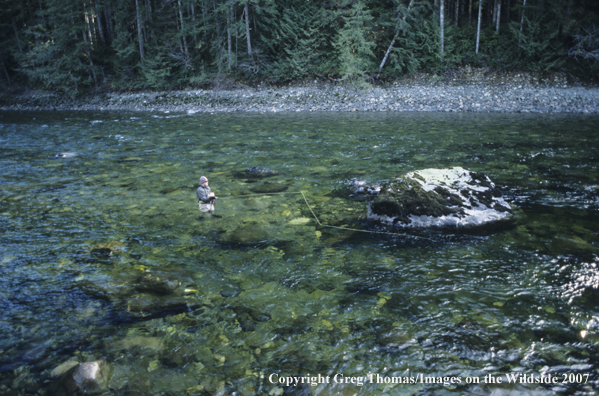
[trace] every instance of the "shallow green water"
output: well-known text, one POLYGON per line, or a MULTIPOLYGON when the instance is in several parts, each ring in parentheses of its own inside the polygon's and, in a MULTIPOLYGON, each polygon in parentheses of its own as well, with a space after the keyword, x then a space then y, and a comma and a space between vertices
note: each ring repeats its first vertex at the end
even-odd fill
POLYGON ((67 361, 106 360, 112 369, 109 395, 309 394, 332 395, 489 394, 493 391, 586 394, 598 391, 599 293, 599 116, 428 114, 241 114, 205 115, 61 112, 57 113, 0 113, 0 394, 48 394, 52 369, 67 361), (510 225, 467 233, 428 232, 396 237, 319 227, 299 191, 303 192, 321 223, 369 230, 364 220, 367 202, 351 198, 347 185, 353 178, 379 184, 412 169, 459 166, 487 173, 503 190, 517 213, 510 225), (366 376, 370 373, 384 377, 460 377, 461 384, 338 384, 332 376, 366 376), (195 194, 200 175, 206 175, 218 197, 216 218, 200 219, 195 194), (330 385, 288 387, 268 381, 282 376, 330 376, 330 385), (559 384, 506 384, 505 374, 557 375, 559 384), (251 165, 276 170, 279 175, 255 180, 241 173, 251 165), (487 375, 504 376, 504 384, 484 384, 487 375), (77 153, 73 158, 54 159, 59 152, 77 153), (283 190, 281 195, 241 196, 283 190), (575 383, 561 383, 570 373, 575 383), (467 377, 481 382, 466 385, 467 377))

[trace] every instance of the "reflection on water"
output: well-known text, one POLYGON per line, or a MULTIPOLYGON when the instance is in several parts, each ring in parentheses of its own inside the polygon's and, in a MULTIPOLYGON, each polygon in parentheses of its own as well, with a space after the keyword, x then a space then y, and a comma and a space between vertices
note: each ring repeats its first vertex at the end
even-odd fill
POLYGON ((493 391, 586 394, 599 390, 596 355, 599 338, 598 286, 599 220, 599 141, 596 116, 398 114, 202 115, 59 112, 55 113, 0 113, 0 240, 0 394, 50 394, 52 371, 65 362, 105 360, 111 368, 110 394, 178 394, 201 395, 226 394, 356 394, 489 393, 493 391), (413 169, 460 166, 487 173, 504 191, 517 212, 509 226, 467 233, 427 233, 397 237, 320 227, 311 212, 324 224, 365 230, 366 201, 352 198, 347 187, 352 179, 378 184, 413 169), (291 386, 269 381, 269 377, 337 375, 348 377, 378 374, 382 377, 461 377, 462 383, 371 384, 337 383, 291 386), (200 175, 206 175, 218 197, 215 217, 200 217, 195 194, 200 175), (558 384, 486 384, 484 377, 507 375, 559 376, 558 384), (254 165, 276 171, 258 178, 243 171, 254 165), (466 377, 481 379, 480 384, 466 384, 466 377), (562 383, 563 375, 572 375, 574 382, 562 383))

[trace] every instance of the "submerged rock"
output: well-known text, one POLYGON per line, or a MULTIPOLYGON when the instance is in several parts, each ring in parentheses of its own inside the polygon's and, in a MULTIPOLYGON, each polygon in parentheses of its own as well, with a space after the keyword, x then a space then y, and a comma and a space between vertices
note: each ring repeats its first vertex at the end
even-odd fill
POLYGON ((177 368, 184 367, 189 364, 194 362, 195 358, 195 351, 192 347, 185 345, 182 346, 178 345, 173 348, 169 348, 160 358, 161 362, 165 365, 172 368, 177 368))
POLYGON ((107 390, 110 377, 110 367, 102 360, 97 360, 78 364, 62 374, 51 387, 50 394, 58 396, 67 396, 90 395, 99 394, 107 390))
POLYGON ((157 295, 169 295, 175 293, 181 284, 182 283, 175 279, 170 279, 167 277, 156 274, 146 273, 137 278, 135 287, 137 291, 144 292, 157 295))
POLYGON ((51 376, 56 378, 62 375, 69 370, 74 367, 80 364, 79 363, 79 362, 74 360, 70 360, 60 364, 60 365, 51 370, 50 374, 51 376))
POLYGON ((154 294, 160 296, 164 296, 175 293, 181 284, 179 280, 170 276, 160 273, 146 273, 139 276, 135 283, 135 289, 140 292, 154 294))
MULTIPOLYGON (((252 221, 241 225, 225 232, 221 233, 217 236, 219 244, 226 246, 237 247, 245 247, 268 246, 278 248, 269 251, 274 254, 279 254, 277 249, 292 242, 299 242, 301 238, 293 228, 286 225, 286 219, 280 222, 260 221, 261 222, 252 221)), ((305 232, 307 234, 314 231, 308 227, 305 232)))
POLYGON ((384 185, 380 193, 370 205, 368 209, 368 219, 400 227, 465 227, 476 226, 511 217, 512 211, 508 203, 503 199, 500 191, 486 175, 468 170, 460 167, 455 167, 451 169, 427 169, 410 172, 384 185))
POLYGON ((108 348, 115 351, 121 351, 125 350, 130 352, 136 350, 150 355, 159 353, 163 351, 165 347, 164 342, 161 338, 150 336, 133 336, 120 340, 111 342, 107 344, 108 348))
POLYGON ((122 255, 126 251, 127 247, 125 243, 118 241, 108 241, 110 242, 96 244, 91 248, 90 252, 91 256, 97 258, 102 259, 106 259, 110 257, 115 256, 122 255))
POLYGON ((145 293, 139 293, 128 299, 124 303, 125 312, 121 312, 123 315, 123 320, 148 319, 163 317, 192 311, 200 305, 201 301, 195 298, 191 298, 175 294, 171 295, 160 295, 145 293))
POLYGON ((181 191, 181 189, 177 187, 169 187, 171 188, 167 188, 160 190, 160 193, 165 195, 168 194, 179 191, 181 191))
POLYGON ((235 229, 232 231, 225 234, 221 242, 225 242, 238 245, 254 245, 262 243, 272 238, 272 237, 266 228, 260 226, 255 224, 248 224, 235 229))
POLYGON ((251 188, 250 189, 251 192, 262 194, 285 192, 288 188, 289 187, 282 184, 276 183, 270 183, 268 182, 251 188))
POLYGON ((265 168, 255 167, 257 166, 253 166, 248 168, 242 172, 242 177, 255 178, 264 178, 278 175, 278 172, 265 168))

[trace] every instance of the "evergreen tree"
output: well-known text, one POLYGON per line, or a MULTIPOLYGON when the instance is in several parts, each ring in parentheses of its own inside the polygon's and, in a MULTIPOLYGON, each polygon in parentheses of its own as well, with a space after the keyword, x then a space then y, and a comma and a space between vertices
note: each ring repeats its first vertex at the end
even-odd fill
POLYGON ((331 73, 334 67, 330 54, 334 49, 330 44, 329 37, 330 29, 334 29, 337 19, 334 12, 325 9, 310 6, 305 2, 300 0, 288 3, 279 7, 273 18, 267 18, 264 22, 270 33, 260 36, 272 58, 272 64, 265 72, 265 76, 274 82, 283 82, 310 77, 324 77, 331 73))
POLYGON ((21 54, 23 50, 18 32, 17 24, 17 20, 27 15, 28 10, 23 7, 24 3, 13 0, 1 0, 0 7, 4 12, 0 12, 0 76, 0 86, 4 85, 11 86, 13 82, 14 72, 11 68, 16 64, 15 58, 13 54, 21 54))
POLYGON ((139 70, 139 63, 141 58, 138 51, 139 49, 138 44, 135 39, 137 30, 135 23, 136 19, 131 17, 134 15, 134 5, 129 2, 117 2, 114 11, 115 37, 112 46, 115 54, 113 63, 114 77, 114 83, 118 84, 122 81, 126 81, 128 85, 138 85, 137 70, 139 70))
POLYGON ((405 30, 409 26, 406 22, 406 19, 414 3, 414 0, 410 0, 410 1, 406 9, 403 8, 401 3, 397 5, 399 6, 396 30, 395 34, 381 62, 376 78, 378 79, 385 64, 402 29, 405 30))
POLYGON ((338 55, 339 71, 342 80, 346 81, 353 85, 360 86, 364 86, 367 72, 375 69, 373 49, 375 45, 372 41, 368 34, 373 18, 370 13, 361 1, 356 1, 349 10, 344 11, 342 15, 343 25, 339 31, 334 45, 338 55))
POLYGON ((89 38, 86 30, 84 14, 79 2, 75 0, 46 0, 46 9, 41 9, 36 12, 38 23, 27 31, 30 38, 30 45, 28 50, 18 57, 20 64, 20 69, 31 81, 39 84, 44 88, 61 88, 72 94, 76 94, 80 87, 92 85, 95 81, 96 68, 91 57, 91 52, 89 38))
POLYGON ((442 72, 465 65, 536 71, 557 70, 564 67, 583 76, 596 72, 593 25, 599 20, 599 2, 592 0, 344 0, 338 2, 293 0, 278 3, 273 0, 40 0, 31 1, 0 0, 0 85, 55 89, 76 93, 93 86, 168 89, 208 83, 218 84, 226 79, 249 80, 266 80, 279 83, 311 78, 337 78, 350 84, 363 85, 369 73, 383 70, 388 77, 419 71, 442 72), (458 23, 441 24, 441 16, 453 15, 458 23), (470 24, 465 22, 465 12, 478 19, 470 24))

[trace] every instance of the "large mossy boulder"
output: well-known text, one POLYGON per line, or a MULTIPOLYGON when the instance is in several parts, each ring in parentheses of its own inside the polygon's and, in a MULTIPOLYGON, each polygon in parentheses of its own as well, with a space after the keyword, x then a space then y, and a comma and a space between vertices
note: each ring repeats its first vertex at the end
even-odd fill
POLYGON ((382 188, 380 193, 370 205, 368 211, 368 219, 399 227, 469 227, 481 225, 510 217, 512 213, 510 206, 502 197, 502 193, 486 175, 459 167, 448 169, 427 169, 410 172, 385 184, 382 188))

